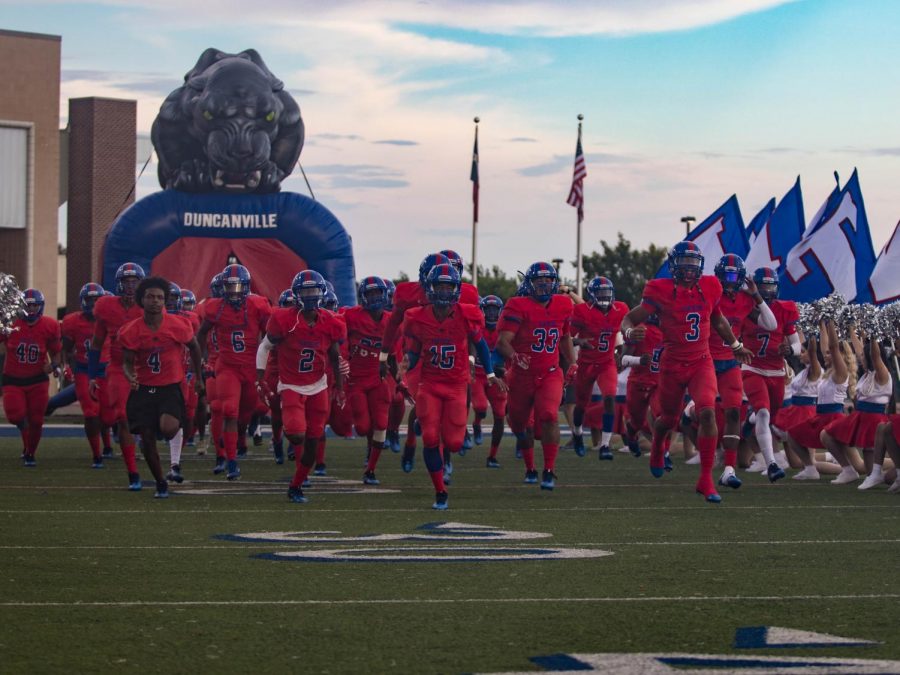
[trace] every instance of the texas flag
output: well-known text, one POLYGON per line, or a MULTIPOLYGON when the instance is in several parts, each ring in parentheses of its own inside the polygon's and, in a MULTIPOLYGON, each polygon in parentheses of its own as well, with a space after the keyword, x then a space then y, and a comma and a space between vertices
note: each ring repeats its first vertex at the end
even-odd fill
POLYGON ((788 252, 801 240, 805 227, 805 222, 800 178, 798 177, 791 189, 782 198, 767 221, 763 224, 751 246, 745 262, 749 274, 761 267, 770 267, 780 272, 788 252))
MULTIPOLYGON (((704 274, 713 274, 716 265, 724 254, 733 253, 745 258, 749 247, 746 231, 736 195, 733 195, 685 237, 683 241, 692 241, 699 246, 704 257, 704 274)), ((667 263, 663 263, 655 278, 670 278, 670 274, 667 263)))
POLYGON ((869 291, 872 297, 872 302, 879 304, 890 302, 900 299, 900 223, 898 223, 891 237, 885 245, 879 256, 869 281, 869 291))
POLYGON ((830 196, 820 216, 814 219, 803 238, 788 254, 781 276, 781 298, 809 302, 837 291, 849 301, 872 302, 872 294, 868 283, 876 261, 857 172, 855 171, 842 191, 830 196))

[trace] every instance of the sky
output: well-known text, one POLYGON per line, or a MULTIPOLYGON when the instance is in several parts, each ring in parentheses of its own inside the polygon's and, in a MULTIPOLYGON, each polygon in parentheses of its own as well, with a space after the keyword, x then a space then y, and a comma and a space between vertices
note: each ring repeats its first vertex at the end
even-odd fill
MULTIPOLYGON (((550 1, 454 0, 409 2, 276 0, 198 2, 194 0, 113 0, 94 2, 0 0, 0 28, 62 35, 61 125, 65 125, 69 97, 106 96, 138 100, 138 133, 147 134, 160 105, 207 46, 231 53, 255 47, 300 105, 308 137, 300 158, 317 199, 337 216, 353 238, 357 275, 414 273, 425 253, 450 247, 471 258, 472 185, 469 180, 475 116, 479 117, 481 195, 478 264, 498 265, 510 275, 538 259, 575 259, 576 213, 566 202, 571 182, 578 114, 584 114, 583 141, 587 165, 583 235, 585 254, 622 233, 637 247, 674 244, 683 234, 682 215, 701 220, 736 192, 746 223, 772 197, 780 198, 800 175, 808 219, 834 186, 834 170, 845 180, 858 167, 876 254, 900 217, 900 142, 896 136, 900 93, 892 78, 900 51, 894 28, 900 24, 900 3, 890 0, 589 0, 550 1)), ((138 182, 138 198, 159 189, 153 162, 138 182)), ((297 169, 282 189, 309 194, 297 169)))

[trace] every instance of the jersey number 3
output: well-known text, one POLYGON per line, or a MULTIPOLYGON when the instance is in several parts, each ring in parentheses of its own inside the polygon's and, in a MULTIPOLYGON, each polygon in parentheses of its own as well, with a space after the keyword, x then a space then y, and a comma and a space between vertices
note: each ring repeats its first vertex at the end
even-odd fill
POLYGON ((551 353, 555 352, 559 337, 559 330, 556 328, 544 329, 546 328, 535 328, 532 334, 538 339, 531 347, 533 352, 546 352, 551 353))
POLYGON ((699 340, 700 336, 700 325, 701 317, 699 313, 692 312, 687 314, 685 318, 689 325, 689 331, 685 335, 685 340, 688 342, 695 342, 699 340))

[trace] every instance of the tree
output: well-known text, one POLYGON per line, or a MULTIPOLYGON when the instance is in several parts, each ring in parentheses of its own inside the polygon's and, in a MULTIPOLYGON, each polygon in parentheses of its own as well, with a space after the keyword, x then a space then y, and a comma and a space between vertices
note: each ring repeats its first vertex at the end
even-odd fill
MULTIPOLYGON (((494 265, 488 270, 479 264, 478 269, 478 290, 481 297, 489 295, 495 295, 501 298, 504 302, 514 296, 519 283, 516 277, 509 278, 506 274, 499 266, 494 265)), ((471 276, 471 263, 467 267, 471 276)), ((471 278, 467 278, 466 281, 471 281, 471 278)))
POLYGON ((624 302, 630 307, 634 307, 640 302, 644 286, 648 280, 654 278, 666 256, 668 249, 651 244, 646 250, 633 250, 630 242, 619 231, 616 244, 611 247, 604 239, 600 242, 602 250, 582 257, 586 282, 596 276, 605 276, 611 279, 615 286, 616 299, 624 302))

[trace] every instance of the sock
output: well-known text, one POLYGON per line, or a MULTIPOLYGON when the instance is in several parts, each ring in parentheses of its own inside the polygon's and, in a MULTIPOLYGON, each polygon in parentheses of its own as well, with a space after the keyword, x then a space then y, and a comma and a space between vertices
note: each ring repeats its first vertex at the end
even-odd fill
POLYGON ((42 423, 29 423, 26 450, 26 455, 34 456, 36 452, 39 443, 42 436, 42 423))
POLYGON ((443 476, 443 462, 441 452, 438 447, 425 447, 423 450, 423 459, 436 492, 445 492, 446 488, 443 476))
POLYGON ((558 444, 542 443, 542 447, 544 458, 544 469, 553 473, 555 466, 555 461, 558 454, 559 446, 558 444))
POLYGON ((490 448, 489 457, 494 458, 496 458, 497 455, 499 450, 499 445, 494 445, 492 444, 490 448))
POLYGON ((104 448, 111 447, 111 435, 109 427, 103 426, 101 433, 102 442, 104 448))
POLYGON ((180 460, 182 452, 183 442, 183 430, 179 429, 175 436, 168 441, 170 452, 170 463, 172 466, 176 465, 180 465, 180 460))
POLYGON ((758 452, 753 454, 753 463, 759 464, 763 464, 764 463, 764 459, 762 454, 758 452))
POLYGON ((242 449, 246 449, 247 445, 247 432, 246 428, 239 424, 239 429, 237 433, 237 447, 242 449))
POLYGON ((726 466, 732 468, 736 467, 738 452, 737 450, 727 449, 724 452, 724 461, 726 466))
POLYGON ((663 456, 665 449, 665 442, 668 437, 668 433, 662 433, 654 430, 651 443, 650 462, 650 466, 653 468, 662 468, 664 465, 663 456))
POLYGON ((384 442, 373 441, 366 469, 367 472, 374 472, 378 461, 384 447, 384 442))
POLYGON ((128 473, 138 473, 135 454, 135 445, 133 442, 129 445, 121 444, 121 450, 126 469, 128 473))
POLYGON ((217 457, 221 457, 224 456, 223 448, 224 449, 223 439, 224 429, 224 419, 221 412, 214 411, 211 413, 210 428, 210 435, 216 450, 217 457))
POLYGON ((223 431, 223 436, 225 455, 229 461, 236 459, 237 455, 238 433, 237 431, 228 431, 223 431))
POLYGON ((101 457, 101 449, 100 445, 101 439, 99 434, 94 435, 88 435, 87 439, 91 448, 92 455, 95 460, 101 457))
POLYGON ((278 444, 278 448, 281 445, 283 436, 283 424, 272 424, 272 436, 273 444, 278 444))
POLYGON ((883 464, 873 464, 873 467, 870 476, 874 478, 879 479, 883 477, 883 464))
POLYGON ((615 415, 612 413, 604 413, 602 416, 602 430, 601 445, 608 445, 612 435, 615 419, 615 415))
POLYGON ((296 467, 295 472, 290 484, 290 488, 300 488, 308 477, 312 467, 307 466, 303 464, 300 459, 303 453, 302 451, 295 454, 295 463, 296 467))
POLYGON ((525 464, 527 471, 534 471, 534 447, 529 447, 527 448, 521 448, 522 458, 525 464))
POLYGON ((315 463, 319 465, 325 464, 326 438, 323 434, 318 440, 315 463))
POLYGON ((770 415, 768 409, 762 409, 757 412, 757 416, 755 424, 755 434, 760 450, 765 458, 765 462, 767 466, 774 462, 773 440, 771 430, 769 425, 770 419, 770 415))
POLYGON ((712 478, 712 469, 715 459, 715 450, 717 440, 715 436, 706 437, 704 436, 698 436, 697 443, 697 447, 701 460, 701 474, 697 486, 705 495, 715 491, 714 484, 712 478))

